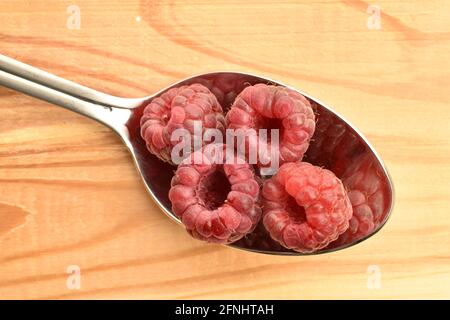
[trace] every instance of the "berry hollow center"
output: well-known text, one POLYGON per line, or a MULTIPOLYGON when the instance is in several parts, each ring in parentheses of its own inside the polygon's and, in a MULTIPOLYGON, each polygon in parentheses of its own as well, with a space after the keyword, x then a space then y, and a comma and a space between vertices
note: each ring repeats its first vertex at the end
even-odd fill
POLYGON ((293 197, 289 197, 285 209, 288 213, 291 220, 294 223, 300 224, 305 222, 306 220, 306 215, 304 207, 300 206, 293 197))
POLYGON ((197 193, 202 201, 204 202, 205 206, 208 210, 214 210, 220 207, 225 201, 229 192, 231 191, 231 185, 226 176, 223 170, 217 170, 204 177, 200 182, 198 188, 197 193))
POLYGON ((165 112, 161 115, 161 119, 160 120, 163 126, 166 126, 167 125, 169 121, 171 116, 171 112, 169 110, 165 110, 167 111, 165 112))
POLYGON ((284 128, 283 126, 282 119, 274 118, 260 117, 257 121, 257 127, 267 129, 267 141, 270 142, 272 134, 272 130, 278 130, 279 136, 280 138, 281 136, 284 128))

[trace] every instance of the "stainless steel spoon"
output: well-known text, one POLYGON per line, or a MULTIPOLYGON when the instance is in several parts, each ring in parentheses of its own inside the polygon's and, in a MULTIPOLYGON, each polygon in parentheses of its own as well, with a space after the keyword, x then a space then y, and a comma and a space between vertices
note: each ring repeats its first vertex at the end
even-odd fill
MULTIPOLYGON (((173 87, 191 83, 200 82, 207 86, 215 93, 222 105, 228 105, 245 85, 260 83, 268 83, 285 86, 278 82, 250 74, 234 72, 220 72, 197 75, 180 81, 150 96, 139 98, 124 98, 112 96, 83 86, 38 69, 0 54, 0 85, 13 89, 89 117, 109 127, 119 135, 129 150, 140 173, 146 188, 154 200, 166 215, 178 223, 182 222, 172 213, 168 192, 175 167, 159 160, 147 151, 145 144, 139 133, 139 120, 146 102, 158 96, 173 87)), ((368 235, 344 236, 314 254, 339 250, 353 245, 366 239, 377 232, 386 222, 391 212, 393 204, 393 186, 385 166, 373 148, 358 130, 330 108, 319 101, 302 92, 297 90, 311 101, 318 118, 316 132, 306 156, 306 161, 331 169, 342 179, 348 191, 360 192, 366 196, 366 202, 362 204, 355 203, 354 210, 360 210, 362 215, 372 214, 375 224, 373 229, 368 235)), ((260 253, 290 255, 304 255, 281 247, 269 238, 262 227, 258 226, 255 232, 229 246, 236 248, 260 253)))

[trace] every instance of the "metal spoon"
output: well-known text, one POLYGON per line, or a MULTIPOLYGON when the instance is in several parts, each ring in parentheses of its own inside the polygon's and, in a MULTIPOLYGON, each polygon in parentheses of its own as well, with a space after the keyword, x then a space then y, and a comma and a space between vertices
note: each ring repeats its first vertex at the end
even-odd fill
MULTIPOLYGON (((286 86, 276 81, 249 74, 236 72, 221 72, 202 74, 184 79, 150 96, 139 98, 124 98, 112 96, 83 86, 38 69, 0 54, 0 85, 13 89, 89 117, 109 127, 119 135, 131 153, 132 157, 146 187, 153 199, 166 215, 180 224, 179 219, 172 213, 168 193, 174 167, 159 160, 147 151, 145 144, 139 133, 139 122, 145 103, 173 87, 196 82, 202 83, 210 88, 223 105, 228 105, 245 85, 260 83, 268 83, 282 86, 286 86)), ((306 155, 305 161, 331 169, 341 178, 348 191, 357 189, 368 197, 363 209, 370 210, 376 224, 369 234, 358 237, 342 237, 325 248, 313 254, 335 251, 351 246, 366 239, 376 233, 386 222, 391 212, 393 204, 393 187, 387 171, 382 161, 373 148, 358 130, 330 108, 319 101, 302 92, 297 90, 311 101, 318 118, 317 128, 310 147, 306 155)), ((283 248, 269 238, 262 227, 258 226, 255 232, 228 246, 259 253, 290 255, 305 255, 283 248)))

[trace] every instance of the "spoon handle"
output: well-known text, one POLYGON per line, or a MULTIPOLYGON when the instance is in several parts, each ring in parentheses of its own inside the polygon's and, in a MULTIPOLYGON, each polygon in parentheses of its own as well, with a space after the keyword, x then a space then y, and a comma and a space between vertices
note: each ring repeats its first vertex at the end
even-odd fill
POLYGON ((110 107, 127 108, 132 108, 140 105, 143 101, 143 99, 134 99, 117 97, 89 88, 39 69, 11 58, 0 54, 0 70, 2 70, 20 77, 43 85, 80 98, 110 107))
POLYGON ((13 74, 0 70, 0 85, 4 86, 51 103, 65 108, 91 118, 109 127, 123 137, 127 137, 128 131, 125 124, 131 115, 131 110, 129 109, 113 108, 87 101, 71 95, 29 80, 13 74))

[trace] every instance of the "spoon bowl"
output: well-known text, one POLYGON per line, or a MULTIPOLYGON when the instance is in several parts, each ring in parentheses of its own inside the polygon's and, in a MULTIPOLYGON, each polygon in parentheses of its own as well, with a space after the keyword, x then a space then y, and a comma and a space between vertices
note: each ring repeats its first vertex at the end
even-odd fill
MULTIPOLYGON (((0 84, 13 89, 66 108, 96 120, 108 126, 120 136, 130 152, 147 190, 155 202, 168 217, 181 224, 180 220, 173 214, 168 196, 171 180, 177 167, 163 162, 149 152, 140 134, 140 120, 144 108, 149 101, 174 87, 195 83, 200 83, 208 87, 216 96, 225 109, 230 106, 237 94, 247 86, 262 83, 289 87, 283 84, 270 79, 239 72, 217 72, 198 75, 182 80, 150 96, 134 99, 116 97, 87 88, 4 56, 0 56, 0 84)), ((393 206, 393 189, 390 177, 382 161, 373 148, 362 134, 344 118, 316 99, 294 88, 289 88, 303 94, 310 102, 317 116, 316 130, 304 160, 331 170, 341 179, 348 192, 363 192, 367 197, 364 209, 372 214, 376 225, 370 233, 365 235, 348 237, 345 234, 325 248, 310 254, 316 254, 334 251, 346 248, 367 239, 381 229, 389 217, 393 206)), ((308 255, 283 248, 270 238, 262 226, 258 225, 255 231, 238 241, 227 246, 239 249, 260 253, 284 255, 308 255)), ((354 210, 361 210, 355 202, 354 210)))

